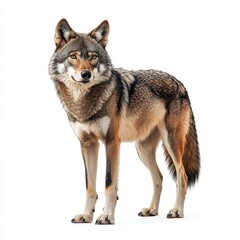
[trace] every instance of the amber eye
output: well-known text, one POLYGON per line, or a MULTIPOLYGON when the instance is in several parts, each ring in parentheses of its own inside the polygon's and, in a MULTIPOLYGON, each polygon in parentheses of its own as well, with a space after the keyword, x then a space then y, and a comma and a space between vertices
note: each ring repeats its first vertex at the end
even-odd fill
POLYGON ((71 54, 70 57, 72 59, 77 59, 77 58, 76 54, 71 54))
POLYGON ((90 58, 91 61, 93 61, 97 59, 99 57, 96 55, 91 55, 90 58))

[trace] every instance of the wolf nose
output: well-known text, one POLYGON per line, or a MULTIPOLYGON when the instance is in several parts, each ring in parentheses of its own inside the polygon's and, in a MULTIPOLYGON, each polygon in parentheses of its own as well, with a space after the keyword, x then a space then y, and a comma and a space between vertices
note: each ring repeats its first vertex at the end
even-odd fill
POLYGON ((91 72, 88 70, 83 70, 81 73, 81 78, 82 76, 83 80, 87 81, 88 80, 91 78, 91 72))

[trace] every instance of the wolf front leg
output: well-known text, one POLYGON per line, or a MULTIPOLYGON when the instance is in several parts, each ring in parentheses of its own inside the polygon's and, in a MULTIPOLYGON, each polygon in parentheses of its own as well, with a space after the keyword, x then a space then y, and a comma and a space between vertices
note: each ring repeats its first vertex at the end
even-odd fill
POLYGON ((105 197, 106 197, 105 201, 104 212, 97 218, 96 223, 97 224, 113 224, 115 223, 114 214, 117 200, 118 200, 117 192, 118 190, 118 180, 119 160, 119 156, 120 140, 116 139, 113 139, 109 141, 106 141, 106 155, 107 159, 106 168, 106 180, 105 197))
POLYGON ((96 185, 97 163, 98 159, 98 155, 99 143, 97 137, 93 134, 82 133, 80 138, 82 155, 83 157, 85 169, 86 185, 86 200, 84 213, 76 216, 72 219, 73 224, 74 223, 89 223, 93 221, 93 217, 95 209, 95 205, 97 200, 96 185))

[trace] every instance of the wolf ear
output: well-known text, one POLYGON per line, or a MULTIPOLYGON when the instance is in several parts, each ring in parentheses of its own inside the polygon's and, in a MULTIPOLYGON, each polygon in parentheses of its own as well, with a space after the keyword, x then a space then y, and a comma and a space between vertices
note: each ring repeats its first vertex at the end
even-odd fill
POLYGON ((71 28, 66 19, 61 19, 57 25, 56 27, 55 34, 55 43, 57 48, 61 48, 62 47, 73 38, 75 38, 77 35, 71 28))
POLYGON ((107 20, 104 20, 102 23, 89 33, 89 36, 94 39, 105 49, 106 46, 108 42, 109 28, 109 24, 107 20))

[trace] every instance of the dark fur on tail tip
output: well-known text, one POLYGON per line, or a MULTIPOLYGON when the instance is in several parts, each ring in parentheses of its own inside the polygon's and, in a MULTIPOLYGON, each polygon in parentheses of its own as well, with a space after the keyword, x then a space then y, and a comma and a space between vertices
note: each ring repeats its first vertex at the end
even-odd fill
MULTIPOLYGON (((188 178, 188 187, 190 187, 194 185, 198 179, 199 178, 200 168, 200 157, 198 141, 194 118, 193 114, 191 112, 190 121, 190 125, 188 134, 186 136, 186 142, 184 150, 183 159, 182 157, 183 164, 186 174, 188 178)), ((166 161, 168 165, 168 168, 174 179, 175 181, 176 179, 176 170, 172 159, 165 147, 163 144, 164 154, 165 152, 166 161)))

